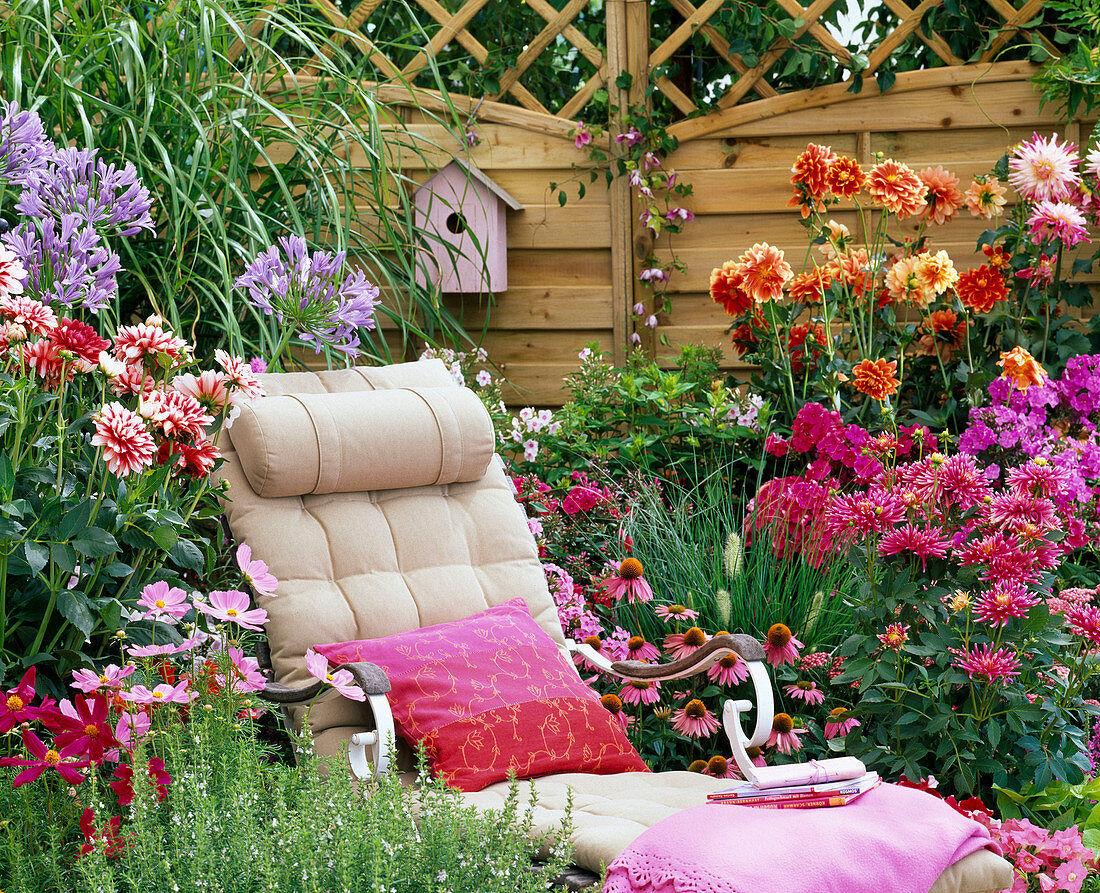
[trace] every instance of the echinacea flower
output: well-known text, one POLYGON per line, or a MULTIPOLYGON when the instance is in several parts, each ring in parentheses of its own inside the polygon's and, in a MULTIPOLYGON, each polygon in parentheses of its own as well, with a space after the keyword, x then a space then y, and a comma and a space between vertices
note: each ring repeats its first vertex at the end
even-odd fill
POLYGON ((1030 386, 1042 384, 1047 378, 1045 370, 1026 349, 1020 346, 1016 346, 1009 351, 1001 352, 997 365, 1003 368, 1001 378, 1011 380, 1020 391, 1025 393, 1030 386))
POLYGON ((806 680, 801 680, 794 684, 786 686, 784 690, 791 698, 804 701, 807 705, 815 705, 823 703, 825 698, 824 692, 817 688, 814 682, 806 680))
POLYGON ((637 705, 642 704, 649 705, 657 702, 660 698, 660 683, 655 681, 637 680, 630 680, 624 685, 619 694, 620 700, 624 703, 637 705))
POLYGON ((1065 202, 1041 201, 1034 208, 1031 215, 1026 222, 1033 244, 1040 245, 1052 239, 1059 241, 1068 247, 1072 247, 1083 241, 1088 242, 1087 222, 1082 212, 1071 203, 1065 202))
POLYGON ((603 581, 601 588, 611 599, 620 600, 625 596, 630 603, 651 601, 653 597, 652 589, 642 576, 644 571, 642 564, 638 559, 631 557, 621 561, 617 574, 613 574, 603 581))
POLYGON ((766 742, 767 746, 775 746, 779 753, 788 754, 801 750, 802 744, 798 736, 807 733, 807 729, 796 729, 792 718, 787 713, 779 713, 774 716, 772 730, 766 742))
POLYGON ((37 708, 32 707, 31 703, 35 695, 36 668, 32 665, 24 674, 19 683, 13 688, 6 691, 0 700, 0 734, 5 734, 24 722, 35 718, 37 714, 37 708))
POLYGON ((1007 648, 993 649, 992 644, 988 643, 965 651, 952 650, 956 657, 952 665, 965 672, 970 679, 983 678, 990 684, 999 681, 1007 682, 1010 678, 1019 674, 1019 661, 1015 652, 1007 648))
POLYGON ((90 695, 77 694, 71 706, 64 700, 61 705, 61 711, 66 720, 63 727, 55 736, 54 747, 64 752, 70 744, 77 743, 81 746, 80 754, 97 763, 103 760, 105 750, 119 746, 110 723, 109 703, 108 698, 98 692, 90 695))
POLYGON ((999 214, 1006 203, 1005 190, 995 178, 983 176, 979 176, 972 183, 965 193, 965 198, 968 209, 973 216, 980 219, 991 219, 999 214))
POLYGON ((828 739, 846 736, 852 728, 862 725, 858 720, 850 716, 850 711, 844 707, 837 707, 830 711, 824 726, 824 737, 828 739))
POLYGON ((360 701, 366 701, 366 696, 362 689, 355 683, 351 672, 346 669, 340 669, 330 672, 328 660, 311 648, 306 650, 305 657, 307 671, 315 678, 331 686, 341 695, 351 700, 360 701))
POLYGON ((0 766, 9 767, 24 767, 11 782, 13 788, 35 781, 47 770, 55 770, 68 785, 76 785, 82 782, 83 776, 80 770, 86 768, 91 764, 88 760, 77 760, 69 759, 83 751, 85 745, 80 741, 76 741, 59 750, 47 747, 38 736, 26 729, 22 734, 22 742, 30 758, 5 757, 0 759, 0 766))
POLYGON ((976 268, 961 273, 956 284, 956 292, 962 304, 977 313, 989 313, 997 303, 1007 298, 1008 290, 1003 274, 988 265, 982 265, 976 268))
POLYGON ((893 623, 886 627, 885 631, 877 636, 884 649, 890 649, 898 652, 909 639, 908 633, 909 625, 903 625, 899 623, 893 623))
POLYGON ((111 402, 93 416, 96 432, 90 441, 93 445, 102 446, 104 462, 111 472, 121 478, 150 466, 156 451, 156 445, 141 417, 118 402, 111 402))
POLYGON ((678 659, 688 656, 706 644, 709 638, 703 630, 694 626, 689 628, 683 633, 674 633, 665 637, 663 646, 673 659, 678 659))
POLYGON ((1057 134, 1052 134, 1048 140, 1034 133, 1031 141, 1019 144, 1010 155, 1008 181, 1028 201, 1062 201, 1069 198, 1073 190, 1081 181, 1077 170, 1078 161, 1077 146, 1067 141, 1059 145, 1057 134))
POLYGON ((702 773, 711 777, 718 778, 735 778, 740 777, 734 762, 721 755, 715 755, 708 760, 704 769, 702 769, 702 773))
POLYGON ((144 587, 137 603, 138 607, 145 608, 144 619, 162 620, 167 616, 169 622, 174 622, 185 615, 191 607, 186 592, 178 587, 169 587, 166 581, 158 581, 144 587))
POLYGON ((857 390, 878 401, 883 401, 888 397, 896 393, 900 382, 895 376, 897 365, 896 361, 888 361, 882 358, 875 360, 865 359, 853 368, 854 384, 857 390))
POLYGON ((600 697, 600 701, 602 705, 620 723, 624 730, 629 726, 630 719, 623 709, 623 700, 614 694, 608 693, 600 697))
POLYGON ((267 621, 267 612, 262 609, 249 609, 249 599, 245 593, 235 590, 224 591, 214 590, 209 593, 209 604, 196 600, 194 604, 196 609, 205 614, 219 620, 235 623, 243 628, 262 632, 262 627, 267 621))
POLYGON ((270 572, 267 564, 261 560, 252 558, 251 547, 242 541, 236 552, 236 561, 245 581, 256 594, 275 598, 278 581, 270 572))
POLYGON ((694 621, 698 616, 698 612, 683 605, 677 604, 670 605, 659 605, 653 610, 659 618, 668 622, 675 620, 694 621))
POLYGON ((707 670, 706 677, 720 685, 733 686, 745 680, 748 676, 749 671, 747 663, 735 654, 726 654, 707 670))
POLYGON ((783 250, 766 243, 756 243, 739 258, 740 287, 757 303, 781 300, 784 286, 794 276, 792 268, 785 260, 783 250))
POLYGON ((671 720, 672 727, 679 733, 688 737, 699 738, 708 737, 719 729, 719 722, 704 703, 696 698, 688 701, 685 705, 672 713, 671 720))
POLYGON ((162 705, 171 703, 188 704, 197 696, 197 692, 191 691, 189 681, 185 678, 175 685, 167 683, 162 683, 151 689, 144 685, 135 685, 130 690, 121 692, 121 697, 124 701, 144 705, 162 705))
POLYGON ((796 638, 785 624, 775 623, 768 630, 763 645, 768 663, 776 667, 786 664, 792 664, 799 659, 799 649, 805 646, 796 638))
POLYGON ((934 168, 927 168, 919 172, 919 176, 926 188, 925 197, 926 207, 921 213, 930 223, 941 225, 949 221, 964 202, 964 196, 959 187, 958 177, 945 170, 941 165, 934 168))
POLYGON ((660 656, 660 649, 655 645, 647 641, 641 636, 636 635, 630 637, 626 643, 626 648, 625 659, 631 660, 646 661, 657 660, 660 656))
POLYGON ((123 667, 113 664, 109 664, 98 671, 87 669, 78 669, 73 672, 74 681, 69 685, 86 693, 103 688, 114 689, 121 687, 122 681, 132 674, 136 669, 133 664, 128 664, 123 667))

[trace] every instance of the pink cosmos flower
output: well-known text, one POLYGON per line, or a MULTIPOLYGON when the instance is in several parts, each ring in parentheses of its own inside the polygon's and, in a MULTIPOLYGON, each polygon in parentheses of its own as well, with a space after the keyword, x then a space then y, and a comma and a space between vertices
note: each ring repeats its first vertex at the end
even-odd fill
POLYGON ((688 737, 699 738, 708 737, 719 729, 719 724, 717 720, 704 703, 697 699, 693 699, 671 714, 671 726, 679 733, 688 737))
POLYGON ((331 686, 341 695, 351 700, 362 701, 366 700, 366 695, 354 681, 352 674, 347 669, 338 669, 334 672, 330 672, 327 659, 310 648, 305 652, 305 659, 308 672, 314 677, 331 686))
POLYGON ((1009 181, 1024 198, 1033 201, 1053 200, 1060 201, 1067 199, 1081 180, 1076 168, 1079 160, 1076 145, 1067 141, 1059 145, 1057 135, 1052 134, 1048 141, 1034 132, 1031 142, 1020 143, 1009 157, 1009 181))
POLYGON ((178 644, 173 643, 153 644, 142 646, 131 646, 125 649, 126 656, 132 658, 164 657, 188 652, 194 649, 201 642, 197 636, 193 636, 178 644))
POLYGON ((128 691, 123 691, 121 695, 122 699, 129 702, 145 705, 159 705, 171 703, 188 704, 197 696, 196 692, 189 690, 189 682, 186 678, 174 686, 168 683, 162 683, 150 689, 144 685, 136 685, 128 691))
MULTIPOLYGON (((229 687, 235 692, 242 694, 246 694, 263 690, 268 681, 260 670, 258 661, 252 657, 245 656, 240 648, 232 646, 227 649, 232 669, 230 670, 231 682, 229 687)), ((214 677, 220 685, 226 686, 226 680, 222 672, 217 672, 214 677)))
POLYGON ((926 569, 928 557, 944 558, 951 542, 933 530, 919 528, 909 522, 883 536, 877 550, 881 556, 889 556, 898 554, 921 558, 922 569, 926 569))
POLYGON ((775 623, 769 629, 763 644, 768 663, 776 667, 786 664, 792 664, 799 659, 799 649, 805 646, 798 639, 794 637, 791 631, 785 624, 775 623))
POLYGON ((999 681, 1007 682, 1009 678, 1019 675, 1019 661, 1015 652, 1007 648, 993 649, 992 644, 987 644, 973 647, 968 651, 950 650, 957 656, 952 665, 965 672, 970 679, 983 678, 990 684, 999 681))
POLYGON ((707 678, 721 685, 732 686, 746 680, 749 672, 747 663, 736 654, 727 654, 707 670, 707 678))
POLYGON ((1080 210, 1068 202, 1060 202, 1042 201, 1037 204, 1026 223, 1030 231, 1032 242, 1038 246, 1051 239, 1055 239, 1070 247, 1074 246, 1083 241, 1088 243, 1087 221, 1080 210))
POLYGON ((158 581, 144 587, 137 603, 138 606, 147 609, 143 615, 145 619, 163 620, 167 617, 167 622, 173 623, 187 613, 191 606, 185 591, 176 587, 169 587, 166 581, 158 581))
POLYGON ((658 605, 654 610, 655 614, 661 619, 667 622, 675 620, 693 621, 698 618, 698 612, 679 604, 671 605, 658 605))
POLYGON ((245 580, 256 594, 275 598, 278 581, 270 572, 267 564, 261 560, 252 558, 251 548, 247 544, 242 542, 236 552, 236 561, 245 580))
POLYGON ((115 737, 121 747, 128 752, 133 752, 134 748, 148 735, 151 727, 151 718, 148 713, 140 711, 123 712, 115 728, 115 737))
POLYGON ((7 690, 0 702, 0 734, 5 734, 24 722, 36 718, 37 714, 37 708, 32 707, 31 703, 35 695, 36 668, 32 666, 24 674, 20 681, 14 688, 7 690))
POLYGON ((93 416, 96 432, 91 441, 93 445, 102 446, 105 464, 112 473, 120 477, 125 477, 152 464, 156 451, 156 445, 141 417, 118 402, 111 402, 93 416))
POLYGON ((828 739, 845 736, 852 728, 862 725, 859 721, 849 715, 848 708, 839 707, 832 710, 826 719, 824 730, 824 737, 828 739))
POLYGON ((802 746, 799 736, 806 733, 808 729, 796 729, 791 717, 785 713, 777 713, 773 720, 773 728, 766 742, 767 746, 775 746, 779 753, 788 754, 801 750, 802 746))
POLYGON ((69 685, 86 693, 97 690, 101 688, 116 689, 120 687, 123 680, 132 674, 136 668, 131 663, 122 668, 115 664, 109 664, 98 671, 87 669, 79 669, 73 672, 74 681, 69 685))
POLYGON ((642 704, 647 705, 655 703, 660 699, 660 683, 651 681, 628 681, 621 690, 619 696, 623 703, 638 705, 642 704))
POLYGON ((995 587, 982 595, 974 607, 974 613, 982 620, 994 626, 1003 626, 1012 618, 1024 618, 1028 616, 1029 611, 1037 602, 1021 584, 1009 584, 995 587))
POLYGON ((696 651, 705 644, 709 638, 705 632, 697 627, 691 627, 683 633, 670 634, 664 638, 663 646, 674 660, 688 656, 696 651))
POLYGON ((75 760, 69 759, 82 752, 85 745, 80 741, 74 741, 59 751, 48 747, 32 731, 26 730, 22 733, 23 746, 32 758, 0 757, 0 766, 20 766, 25 767, 15 778, 12 783, 13 788, 35 781, 48 769, 54 769, 68 785, 76 785, 82 782, 83 776, 79 770, 86 768, 91 764, 88 760, 75 760))
POLYGON ((786 686, 784 690, 791 698, 804 701, 807 705, 815 705, 823 703, 825 698, 824 692, 817 688, 815 682, 803 680, 791 685, 786 686))
POLYGON ((268 618, 267 612, 261 609, 249 609, 249 600, 246 594, 237 590, 224 591, 214 590, 209 593, 209 604, 196 600, 195 607, 203 613, 222 621, 232 622, 246 629, 261 631, 268 618))
POLYGON ((601 588, 611 599, 620 600, 625 596, 629 603, 639 602, 644 603, 653 599, 653 591, 643 577, 643 566, 638 559, 631 557, 622 561, 616 574, 612 575, 603 581, 601 588))

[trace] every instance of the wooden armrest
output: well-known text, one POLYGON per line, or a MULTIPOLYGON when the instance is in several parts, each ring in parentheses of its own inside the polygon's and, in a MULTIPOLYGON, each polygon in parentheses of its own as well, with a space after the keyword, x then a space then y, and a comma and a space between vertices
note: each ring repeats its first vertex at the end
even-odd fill
MULTIPOLYGON (((269 682, 262 691, 257 693, 261 698, 275 704, 292 705, 307 703, 317 697, 324 687, 324 682, 317 680, 309 685, 296 688, 273 682, 269 682)), ((384 695, 391 690, 390 682, 384 671, 375 664, 367 662, 342 664, 341 669, 347 669, 351 674, 356 684, 360 686, 366 695, 384 695)))
POLYGON ((763 661, 765 657, 764 649, 756 639, 744 634, 722 634, 714 637, 691 654, 672 662, 655 664, 638 661, 619 661, 611 663, 611 671, 627 680, 648 681, 682 678, 707 670, 727 653, 733 652, 746 661, 763 661))

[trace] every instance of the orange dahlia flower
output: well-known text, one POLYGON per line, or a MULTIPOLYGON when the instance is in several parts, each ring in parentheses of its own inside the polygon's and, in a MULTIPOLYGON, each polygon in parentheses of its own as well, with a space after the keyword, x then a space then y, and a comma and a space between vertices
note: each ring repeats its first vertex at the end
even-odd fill
POLYGON ((1018 346, 1007 352, 1002 352, 997 365, 1003 368, 1002 378, 1010 379, 1021 392, 1026 392, 1030 386, 1042 384, 1047 377, 1044 369, 1024 347, 1018 346))
POLYGON ((731 316, 739 316, 747 312, 752 305, 752 299, 740 288, 741 276, 738 264, 733 261, 727 261, 723 266, 712 271, 710 281, 710 293, 713 300, 717 303, 722 305, 726 313, 731 316))
POLYGON ((919 173, 919 177, 923 181, 926 191, 924 195, 926 206, 922 213, 932 224, 941 225, 949 221, 964 202, 964 196, 959 187, 958 178, 940 166, 934 168, 926 168, 919 173))
POLYGON ((792 279, 788 290, 790 298, 805 303, 818 303, 822 301, 824 291, 832 284, 832 273, 831 268, 815 268, 800 274, 792 279))
POLYGON ((859 391, 866 394, 876 400, 881 401, 896 393, 901 381, 894 377, 898 364, 894 361, 887 361, 883 359, 876 360, 864 360, 853 368, 855 388, 859 391))
POLYGON ((919 263, 917 274, 926 288, 939 295, 956 285, 959 275, 946 251, 941 249, 934 255, 928 252, 922 252, 918 257, 919 263))
POLYGON ((919 213, 925 206, 926 186, 920 177, 907 165, 888 159, 875 166, 870 173, 868 181, 868 190, 872 198, 901 219, 919 213))
POLYGON ((980 176, 974 180, 965 193, 965 201, 970 212, 974 217, 982 219, 990 219, 1000 214, 1002 209, 1006 202, 1004 187, 995 179, 990 179, 984 176, 980 176))
POLYGON ((891 298, 895 301, 903 301, 922 308, 927 306, 933 296, 931 289, 927 286, 920 273, 922 263, 919 256, 904 257, 895 263, 886 274, 885 284, 891 298))
POLYGON ((785 260, 783 251, 766 243, 756 243, 739 258, 740 288, 756 302, 761 303, 780 299, 783 294, 783 287, 793 276, 793 270, 785 260))
POLYGON ((948 359, 965 344, 969 324, 964 320, 962 326, 957 314, 951 310, 939 310, 931 313, 926 325, 922 330, 923 334, 917 343, 917 354, 929 357, 937 352, 943 360, 948 359))
POLYGON ((811 210, 824 211, 824 201, 830 192, 827 179, 830 168, 837 159, 830 147, 809 143, 796 160, 792 170, 791 184, 794 188, 794 194, 787 205, 794 207, 801 207, 802 218, 808 217, 811 210))
POLYGON ((859 192, 863 187, 867 179, 859 164, 854 159, 844 156, 839 156, 830 167, 826 175, 826 183, 829 189, 835 196, 848 198, 859 192))
POLYGON ((965 306, 977 313, 989 313, 996 303, 1007 298, 1008 290, 1002 274, 988 265, 983 265, 978 268, 966 271, 960 275, 956 284, 956 290, 960 300, 965 306))

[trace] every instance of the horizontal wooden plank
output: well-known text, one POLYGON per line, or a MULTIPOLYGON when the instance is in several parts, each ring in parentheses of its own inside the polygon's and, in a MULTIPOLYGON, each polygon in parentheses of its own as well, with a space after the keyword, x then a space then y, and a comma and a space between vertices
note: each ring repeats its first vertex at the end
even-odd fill
MULTIPOLYGON (((610 285, 603 287, 531 287, 511 286, 507 292, 496 295, 489 313, 492 328, 497 330, 514 329, 610 329, 612 325, 612 291, 610 285)), ((456 315, 460 314, 468 328, 480 330, 484 323, 487 308, 477 306, 474 300, 448 296, 444 303, 456 315)))
POLYGON ((725 325, 720 324, 713 326, 704 325, 696 326, 662 326, 657 330, 659 337, 667 339, 668 345, 658 345, 657 356, 667 361, 675 358, 683 346, 703 345, 719 349, 722 354, 723 368, 741 367, 746 366, 741 360, 730 339, 725 333, 725 325))
POLYGON ((533 406, 538 407, 559 407, 570 399, 570 392, 564 385, 564 376, 576 372, 579 366, 579 360, 572 363, 510 363, 504 372, 506 379, 502 387, 502 394, 509 407, 533 406))
MULTIPOLYGON (((715 137, 692 140, 683 144, 667 158, 665 167, 679 171, 740 168, 777 168, 789 170, 795 159, 811 140, 803 135, 773 135, 758 137, 715 137)), ((856 132, 832 134, 826 141, 837 153, 852 155, 856 154, 856 132)))
POLYGON ((400 131, 382 131, 390 140, 391 162, 408 169, 439 168, 457 154, 472 161, 483 170, 497 169, 570 168, 574 165, 585 169, 594 165, 587 147, 579 150, 568 137, 557 137, 512 126, 480 123, 475 126, 480 141, 477 146, 469 148, 447 128, 437 124, 410 124, 400 131))
POLYGON ((608 205, 592 204, 583 201, 568 202, 563 208, 557 203, 525 206, 524 210, 507 213, 507 231, 510 248, 558 249, 587 248, 609 248, 611 244, 609 210, 608 205))
POLYGON ((609 201, 606 180, 601 173, 593 183, 588 172, 579 172, 566 168, 538 168, 523 171, 519 170, 505 169, 487 171, 498 184, 524 205, 552 204, 557 202, 557 193, 548 186, 552 182, 567 193, 568 204, 607 205, 609 201), (579 183, 584 183, 586 195, 583 199, 577 198, 579 183))
MULTIPOLYGON (((902 160, 911 165, 927 166, 941 164, 949 169, 953 163, 981 158, 997 159, 1006 151, 1019 142, 1030 138, 1035 130, 1030 126, 1014 126, 1005 128, 990 125, 985 127, 939 129, 932 131, 892 131, 873 133, 870 138, 871 151, 881 151, 887 156, 902 160)), ((1067 127, 1059 125, 1043 128, 1043 135, 1058 134, 1061 139, 1065 138, 1067 127)), ((1080 128, 1086 135, 1091 128, 1091 121, 1080 128)))
POLYGON ((607 286, 611 280, 611 252, 607 249, 590 249, 566 251, 545 251, 525 249, 509 250, 509 285, 542 287, 555 286, 573 286, 594 287, 607 286))
POLYGON ((547 330, 519 331, 490 331, 481 344, 488 353, 490 361, 501 366, 506 375, 512 363, 541 363, 578 364, 578 353, 591 341, 600 341, 609 345, 611 341, 611 329, 561 331, 547 330))

